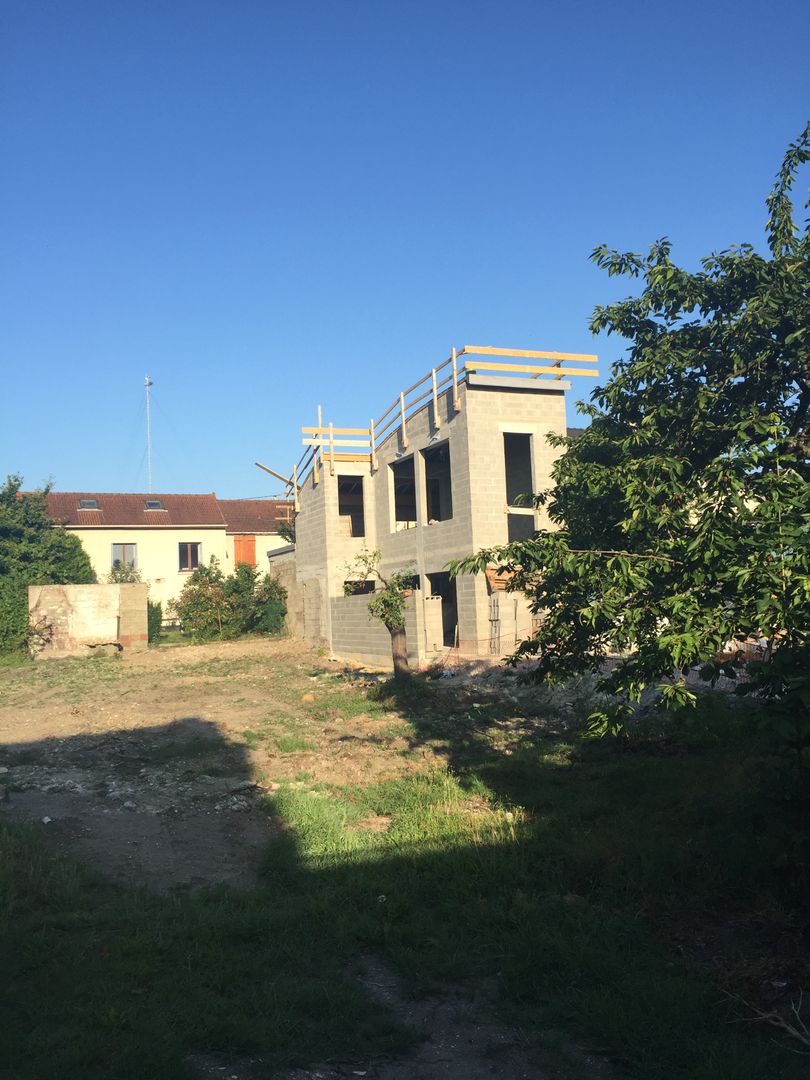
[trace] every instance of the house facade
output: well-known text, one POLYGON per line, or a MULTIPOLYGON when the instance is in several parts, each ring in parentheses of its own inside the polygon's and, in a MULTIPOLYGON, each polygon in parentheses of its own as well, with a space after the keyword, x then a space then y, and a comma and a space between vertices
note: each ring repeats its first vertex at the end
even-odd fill
POLYGON ((277 532, 278 523, 290 515, 290 505, 283 500, 218 500, 214 494, 165 494, 70 492, 49 492, 47 509, 55 526, 64 528, 79 537, 100 582, 106 581, 114 567, 133 567, 148 586, 150 599, 164 604, 177 597, 194 569, 216 557, 224 573, 231 573, 239 560, 266 571, 270 568, 266 552, 287 543, 277 532))
POLYGON ((523 504, 521 498, 550 486, 552 465, 559 452, 546 436, 566 434, 565 393, 571 386, 567 376, 597 374, 581 365, 597 360, 592 356, 466 346, 401 394, 391 407, 366 428, 339 428, 322 422, 303 430, 306 450, 289 480, 296 509, 296 549, 271 556, 287 588, 292 629, 336 654, 365 662, 380 662, 390 657, 389 633, 368 615, 368 595, 345 595, 347 582, 359 588, 355 563, 360 552, 379 550, 381 574, 403 571, 413 575, 413 591, 407 602, 406 627, 410 660, 422 665, 453 649, 466 656, 503 656, 532 631, 532 615, 524 598, 503 592, 501 583, 489 575, 450 577, 448 563, 482 548, 530 537, 536 528, 549 525, 545 512, 523 504))

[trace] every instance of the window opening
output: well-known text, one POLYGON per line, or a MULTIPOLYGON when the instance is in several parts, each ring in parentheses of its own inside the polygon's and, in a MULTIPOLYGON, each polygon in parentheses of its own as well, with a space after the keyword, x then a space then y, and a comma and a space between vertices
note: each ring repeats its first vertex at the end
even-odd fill
POLYGON ((80 499, 79 506, 79 510, 96 510, 99 508, 97 499, 80 499))
POLYGON ((507 522, 508 542, 529 540, 534 536, 535 528, 534 513, 529 514, 507 513, 507 522))
POLYGON ((511 506, 517 505, 518 497, 522 495, 531 497, 533 492, 531 435, 504 433, 504 450, 507 504, 511 506))
POLYGON ((137 570, 137 544, 112 544, 112 569, 117 570, 130 569, 137 570))
POLYGON ((439 446, 423 451, 427 500, 427 522, 449 520, 453 517, 451 474, 449 444, 445 442, 439 446))
POLYGON ((458 615, 456 580, 451 578, 449 572, 438 572, 427 575, 431 596, 441 596, 442 602, 442 620, 443 642, 445 647, 455 647, 457 637, 458 615))
POLYGON ((404 461, 400 461, 392 464, 394 500, 394 518, 395 532, 415 527, 417 523, 415 470, 413 457, 404 461))
POLYGON ((201 543, 185 542, 179 544, 179 571, 192 571, 199 566, 201 543))
POLYGON ((373 580, 347 580, 343 582, 344 588, 344 595, 354 595, 369 594, 375 592, 375 584, 373 580))
POLYGON ((363 477, 339 475, 337 479, 338 483, 338 514, 345 524, 348 534, 353 537, 365 537, 363 494, 363 477))
POLYGON ((165 510, 165 508, 160 500, 154 499, 150 499, 145 501, 145 510, 165 510))

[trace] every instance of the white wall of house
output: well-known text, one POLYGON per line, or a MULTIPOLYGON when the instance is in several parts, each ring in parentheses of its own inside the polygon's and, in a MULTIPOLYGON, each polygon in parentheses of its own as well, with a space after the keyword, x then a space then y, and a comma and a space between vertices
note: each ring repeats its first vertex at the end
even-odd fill
POLYGON ((179 595, 191 571, 180 569, 180 545, 199 544, 199 562, 207 564, 212 556, 216 557, 224 573, 233 573, 233 538, 226 535, 224 526, 201 527, 197 526, 140 529, 129 527, 106 526, 93 528, 72 528, 68 531, 79 537, 100 583, 105 582, 112 569, 113 559, 113 545, 135 545, 135 563, 143 582, 149 585, 149 599, 163 603, 165 616, 168 601, 179 595))

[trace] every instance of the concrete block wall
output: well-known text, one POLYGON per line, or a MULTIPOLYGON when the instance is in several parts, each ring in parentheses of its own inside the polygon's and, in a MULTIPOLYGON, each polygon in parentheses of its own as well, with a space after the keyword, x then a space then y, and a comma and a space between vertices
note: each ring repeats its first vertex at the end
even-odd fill
MULTIPOLYGON (((475 549, 507 542, 506 483, 503 435, 507 433, 528 434, 532 440, 533 490, 535 494, 551 485, 551 469, 560 451, 550 445, 547 438, 549 431, 563 436, 566 432, 564 391, 551 389, 548 382, 531 384, 542 389, 522 390, 504 390, 482 387, 469 390, 465 397, 469 415, 470 444, 471 505, 475 549)), ((535 515, 536 527, 546 528, 550 525, 544 510, 535 515)))
POLYGON ((145 650, 148 645, 147 599, 148 589, 147 584, 110 584, 106 585, 62 585, 30 586, 28 592, 30 625, 36 629, 41 646, 36 653, 38 658, 59 658, 69 656, 91 655, 100 649, 111 648, 117 650, 145 650))
POLYGON ((422 601, 423 605, 424 625, 424 641, 425 653, 427 657, 441 653, 444 649, 443 640, 442 601, 440 597, 432 596, 424 596, 422 601))
POLYGON ((296 565, 294 551, 274 557, 270 563, 270 574, 275 577, 286 590, 287 594, 287 614, 285 620, 285 626, 287 633, 294 637, 305 638, 304 590, 296 575, 296 565))
MULTIPOLYGON (((356 595, 330 598, 332 635, 331 651, 335 655, 353 659, 358 662, 384 666, 391 665, 391 643, 390 634, 380 621, 372 617, 368 610, 369 595, 356 595)), ((420 639, 424 639, 424 622, 421 612, 421 606, 412 596, 406 601, 405 616, 405 626, 409 662, 417 666, 420 661, 420 639)))
POLYGON ((533 630, 533 618, 528 601, 523 594, 500 591, 492 594, 489 598, 489 615, 490 639, 494 646, 493 655, 502 656, 512 654, 518 643, 531 635, 533 630))

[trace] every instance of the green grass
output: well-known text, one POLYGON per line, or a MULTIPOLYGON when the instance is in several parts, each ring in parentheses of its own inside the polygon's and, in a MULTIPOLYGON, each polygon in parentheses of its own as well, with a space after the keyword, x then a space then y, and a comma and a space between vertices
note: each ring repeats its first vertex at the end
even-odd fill
POLYGON ((279 753, 288 754, 311 751, 315 749, 315 744, 306 739, 292 735, 277 735, 274 740, 275 746, 279 753))
MULTIPOLYGON (((729 1023, 739 1016, 703 968, 674 946, 714 922, 756 916, 784 929, 807 896, 806 852, 772 761, 755 732, 718 711, 723 740, 713 738, 711 719, 674 741, 649 733, 632 745, 582 745, 560 731, 550 703, 536 705, 532 723, 513 725, 514 702, 416 687, 400 700, 384 689, 372 701, 355 685, 317 683, 308 725, 280 734, 276 712, 241 736, 249 746, 272 742, 282 754, 313 750, 323 717, 393 714, 389 729, 420 747, 442 750, 431 769, 382 782, 344 786, 313 783, 308 772, 283 781, 266 806, 286 827, 270 833, 259 887, 159 896, 116 887, 45 851, 26 830, 0 828, 0 965, 7 994, 0 1012, 0 1061, 11 1062, 13 1080, 58 1076, 63 1080, 175 1080, 189 1075, 182 1061, 190 1051, 260 1052, 277 1068, 407 1049, 411 1036, 347 974, 353 958, 370 951, 386 960, 416 995, 448 980, 498 976, 503 988, 501 1018, 516 1025, 529 1041, 575 1040, 605 1049, 627 1080, 800 1080, 804 1063, 747 1025, 729 1023)), ((306 675, 287 673, 288 693, 299 696, 313 685, 306 675)), ((198 741, 187 741, 190 760, 204 752, 198 741)))

